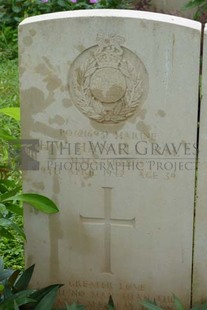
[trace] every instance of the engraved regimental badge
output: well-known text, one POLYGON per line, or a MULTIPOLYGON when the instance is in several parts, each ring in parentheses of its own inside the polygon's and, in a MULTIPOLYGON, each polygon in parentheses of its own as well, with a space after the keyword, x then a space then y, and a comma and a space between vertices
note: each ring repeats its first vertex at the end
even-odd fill
POLYGON ((102 35, 97 35, 97 45, 91 47, 83 52, 76 58, 71 67, 69 74, 69 86, 71 97, 74 103, 79 110, 88 117, 100 123, 118 123, 125 120, 136 112, 138 108, 146 99, 148 91, 148 75, 144 65, 137 55, 123 46, 124 42, 124 38, 117 35, 113 35, 106 37, 102 35))

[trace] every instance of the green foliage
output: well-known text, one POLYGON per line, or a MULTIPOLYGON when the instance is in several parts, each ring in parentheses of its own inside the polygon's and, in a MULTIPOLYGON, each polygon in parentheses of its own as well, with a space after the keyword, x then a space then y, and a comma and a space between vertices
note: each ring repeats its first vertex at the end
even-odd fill
POLYGON ((52 201, 48 198, 44 196, 38 194, 30 193, 24 193, 26 194, 21 194, 11 197, 11 196, 5 199, 5 201, 19 201, 27 203, 31 205, 36 209, 41 212, 49 214, 56 213, 58 212, 58 209, 54 202, 52 201))
POLYGON ((49 286, 39 290, 32 289, 28 289, 29 283, 33 274, 34 269, 34 265, 31 266, 21 273, 21 272, 17 270, 15 271, 7 269, 5 271, 3 261, 4 260, 0 259, 0 310, 10 310, 19 309, 20 305, 22 310, 26 309, 29 304, 29 309, 34 310, 51 310, 54 304, 57 294, 58 290, 62 285, 58 284, 49 286))
MULTIPOLYGON (((149 300, 146 300, 140 303, 140 304, 144 306, 146 309, 151 310, 165 310, 165 309, 157 305, 155 301, 154 302, 149 300)), ((185 309, 180 300, 174 294, 173 297, 173 301, 175 310, 185 310, 185 309)), ((207 308, 207 303, 204 304, 195 306, 190 310, 206 310, 207 308)))
POLYGON ((1 108, 0 110, 0 114, 5 114, 3 115, 9 116, 16 120, 16 121, 20 121, 20 111, 18 107, 9 107, 5 108, 1 108))
POLYGON ((5 26, 15 28, 25 17, 31 16, 48 13, 56 12, 61 11, 76 10, 80 9, 103 8, 111 8, 115 9, 120 8, 129 8, 129 4, 133 1, 127 0, 100 0, 93 4, 88 0, 78 0, 75 4, 69 0, 50 0, 46 1, 42 0, 0 0, 0 7, 1 11, 0 16, 0 28, 5 26))
POLYGON ((21 225, 16 220, 17 216, 22 217, 22 202, 28 203, 39 211, 50 214, 58 212, 57 206, 51 200, 44 196, 32 193, 21 193, 21 171, 17 170, 15 156, 10 156, 9 151, 13 146, 9 141, 20 143, 18 142, 19 130, 19 124, 20 114, 19 107, 15 106, 5 107, 5 102, 4 98, 8 99, 8 96, 12 96, 14 100, 14 105, 18 105, 18 97, 13 89, 13 85, 17 86, 16 79, 17 81, 17 75, 15 71, 8 75, 8 72, 11 68, 10 65, 8 71, 5 68, 3 63, 3 76, 1 81, 0 79, 0 90, 2 90, 2 96, 0 100, 0 155, 0 238, 14 239, 16 234, 25 239, 25 235, 21 225), (11 92, 13 95, 6 95, 11 92), (12 78, 10 82, 10 77, 12 78))
MULTIPOLYGON (((7 26, 0 22, 0 60, 2 61, 8 59, 13 59, 17 58, 18 52, 18 46, 17 31, 17 27, 7 26)), ((0 9, 1 11, 1 6, 0 9)), ((0 15, 1 16, 1 12, 0 15)))
POLYGON ((110 296, 109 299, 107 309, 109 310, 113 310, 114 309, 115 310, 116 309, 114 304, 112 296, 110 296))
POLYGON ((90 0, 77 0, 76 4, 68 0, 50 0, 46 1, 42 0, 0 0, 0 60, 13 59, 17 57, 17 27, 20 22, 27 17, 37 15, 56 12, 63 11, 75 10, 84 9, 133 9, 146 10, 149 8, 151 0, 139 0, 135 1, 131 0, 98 0, 97 3, 90 3, 90 0))
POLYGON ((132 2, 134 1, 126 0, 101 0, 96 3, 93 8, 98 9, 128 9, 132 8, 132 2))
POLYGON ((21 186, 19 186, 19 182, 11 179, 10 177, 0 180, 0 237, 14 238, 11 232, 13 231, 18 234, 25 239, 26 239, 25 235, 22 229, 19 225, 15 223, 14 218, 14 214, 22 215, 22 205, 17 203, 19 201, 28 203, 38 210, 42 212, 50 214, 50 213, 54 213, 58 212, 58 208, 51 200, 44 196, 32 193, 20 194, 21 190, 21 186))
POLYGON ((81 9, 90 9, 93 5, 88 3, 90 2, 86 0, 79 1, 76 3, 66 0, 49 0, 46 2, 39 0, 0 0, 0 7, 1 11, 0 16, 0 21, 1 19, 0 25, 1 27, 8 26, 13 28, 18 26, 18 25, 25 17, 31 16, 49 13, 63 11, 81 9))
POLYGON ((190 0, 185 6, 185 8, 189 8, 188 9, 192 8, 196 8, 196 12, 194 16, 194 20, 195 19, 203 23, 203 24, 207 22, 207 1, 205 0, 190 0))
MULTIPOLYGON (((0 257, 3 257, 5 266, 6 268, 22 270, 24 266, 23 249, 23 239, 14 233, 12 233, 13 239, 3 238, 1 238, 0 247, 0 257)), ((14 220, 21 228, 23 227, 22 222, 22 218, 23 217, 19 216, 14 219, 14 220)))
MULTIPOLYGON (((18 64, 17 59, 13 59, 15 60, 5 60, 0 63, 0 95, 1 93, 0 100, 0 108, 13 107, 18 107, 19 105, 19 93, 18 72, 18 64)), ((14 128, 17 132, 18 125, 13 119, 5 118, 3 118, 1 114, 0 117, 0 128, 2 128, 5 122, 5 124, 4 128, 8 123, 11 128, 12 123, 14 128)), ((0 54, 1 52, 1 42, 2 42, 0 37, 0 54)), ((19 131, 18 129, 17 136, 18 138, 19 131)))
POLYGON ((146 300, 140 303, 140 304, 146 308, 146 309, 151 310, 164 310, 164 309, 158 306, 155 301, 153 302, 149 300, 146 300))

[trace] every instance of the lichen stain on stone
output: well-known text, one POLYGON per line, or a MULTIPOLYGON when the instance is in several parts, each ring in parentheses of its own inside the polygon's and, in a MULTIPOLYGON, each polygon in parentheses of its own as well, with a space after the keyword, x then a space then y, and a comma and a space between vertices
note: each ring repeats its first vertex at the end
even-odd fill
POLYGON ((44 63, 40 63, 37 67, 36 65, 35 72, 40 74, 44 76, 46 75, 50 75, 51 74, 51 70, 49 69, 48 68, 44 63))
POLYGON ((44 79, 44 80, 47 84, 47 88, 50 92, 51 91, 55 90, 60 87, 61 83, 61 81, 58 77, 54 76, 49 76, 44 79))
POLYGON ((93 177, 94 175, 94 171, 93 170, 89 170, 89 173, 83 176, 84 180, 87 180, 93 177))
POLYGON ((103 132, 101 131, 106 131, 106 130, 111 133, 114 134, 116 134, 116 132, 122 129, 125 125, 126 121, 125 121, 118 123, 111 124, 107 123, 99 123, 92 119, 90 119, 90 122, 91 126, 97 130, 103 132))
POLYGON ((60 78, 59 78, 57 74, 58 68, 54 67, 46 57, 43 57, 44 63, 40 63, 35 69, 35 72, 43 76, 44 78, 44 80, 42 81, 46 82, 47 86, 47 89, 50 91, 56 90, 58 88, 62 86, 62 82, 60 78))
POLYGON ((139 121, 136 126, 137 130, 138 130, 148 138, 151 140, 151 134, 150 130, 151 132, 151 128, 150 126, 145 124, 143 121, 139 121))
POLYGON ((66 98, 62 100, 63 106, 67 108, 71 106, 72 106, 72 102, 68 99, 66 98))
POLYGON ((29 32, 31 36, 35 36, 36 32, 37 34, 36 30, 32 29, 30 30, 29 31, 29 32))
POLYGON ((50 67, 50 70, 55 72, 56 71, 56 67, 52 64, 48 58, 44 56, 43 59, 48 67, 49 69, 50 67))
POLYGON ((62 92, 66 91, 64 90, 68 91, 68 87, 66 87, 63 85, 61 85, 60 90, 62 92))
POLYGON ((84 46, 80 44, 80 45, 75 46, 75 47, 80 53, 84 51, 85 49, 85 47, 84 46))
POLYGON ((41 134, 46 135, 51 138, 58 139, 60 138, 60 130, 55 128, 53 128, 43 123, 37 122, 35 124, 35 129, 32 130, 39 133, 43 133, 41 134))
POLYGON ((42 81, 46 82, 47 86, 47 89, 50 91, 54 90, 60 87, 62 84, 61 80, 43 63, 41 63, 35 68, 35 72, 41 74, 44 78, 44 80, 42 81))
POLYGON ((158 110, 157 115, 159 115, 161 117, 165 117, 166 114, 165 111, 161 110, 158 110))
MULTIPOLYGON (((62 226, 61 223, 60 214, 58 213, 51 216, 49 218, 49 228, 50 248, 50 261, 49 263, 50 277, 52 281, 56 275, 60 273, 59 268, 60 268, 59 259, 59 240, 63 238, 62 226)), ((60 191, 59 181, 59 177, 56 175, 57 176, 53 176, 53 183, 52 187, 53 195, 51 198, 58 206, 58 195, 60 191)))
MULTIPOLYGON (((60 275, 59 267, 60 269, 59 258, 59 240, 62 239, 62 231, 61 227, 62 227, 59 214, 56 214, 49 217, 49 235, 50 241, 49 239, 50 249, 50 259, 49 264, 50 280, 53 281, 55 276, 57 276, 59 273, 60 275)), ((52 197, 52 201, 54 198, 55 197, 52 197)))
POLYGON ((29 115, 29 114, 33 115, 39 112, 45 107, 44 105, 45 99, 44 92, 38 88, 34 87, 31 87, 31 88, 24 90, 21 92, 21 96, 23 104, 23 114, 29 115), (25 113, 27 112, 27 109, 29 113, 25 113))
POLYGON ((37 132, 52 138, 56 138, 59 139, 60 135, 59 130, 50 126, 45 124, 38 121, 34 121, 33 116, 38 113, 45 110, 53 101, 54 100, 53 95, 51 92, 47 98, 44 97, 44 92, 37 88, 33 87, 30 88, 21 92, 22 110, 22 120, 24 125, 23 128, 23 135, 24 139, 31 138, 30 134, 32 133, 30 132, 37 132))
POLYGON ((140 119, 144 120, 146 116, 147 110, 145 109, 141 109, 137 111, 139 112, 137 114, 140 119))
POLYGON ((57 115, 54 117, 49 119, 49 124, 52 124, 63 125, 65 122, 64 118, 58 115, 57 115))
POLYGON ((58 176, 57 176, 53 178, 53 191, 55 194, 59 194, 60 190, 60 181, 58 176))
POLYGON ((24 45, 29 46, 31 45, 33 41, 31 36, 27 36, 23 38, 23 41, 24 45))
POLYGON ((38 128, 37 124, 34 124, 34 121, 32 116, 39 112, 40 110, 44 109, 44 106, 45 100, 43 91, 35 87, 31 87, 31 88, 24 90, 25 91, 21 90, 22 113, 22 121, 24 125, 23 128, 23 135, 24 139, 31 138, 30 133, 34 130, 39 131, 38 128))
POLYGON ((33 182, 33 186, 37 189, 44 190, 45 186, 43 182, 33 182))

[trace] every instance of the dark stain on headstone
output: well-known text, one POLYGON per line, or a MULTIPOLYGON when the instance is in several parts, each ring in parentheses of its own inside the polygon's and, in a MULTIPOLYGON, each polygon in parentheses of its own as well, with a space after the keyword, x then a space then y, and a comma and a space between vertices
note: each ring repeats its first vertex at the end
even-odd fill
POLYGON ((31 36, 27 36, 23 38, 23 41, 24 45, 29 46, 31 45, 33 41, 31 36))

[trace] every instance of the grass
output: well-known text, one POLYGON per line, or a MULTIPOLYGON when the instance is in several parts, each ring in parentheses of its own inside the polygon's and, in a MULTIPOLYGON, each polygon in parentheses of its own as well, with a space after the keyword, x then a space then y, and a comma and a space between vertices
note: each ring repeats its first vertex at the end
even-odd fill
POLYGON ((12 106, 13 107, 19 106, 19 93, 18 88, 19 90, 18 77, 18 63, 17 59, 13 59, 15 60, 5 60, 1 62, 0 69, 0 108, 12 106))
MULTIPOLYGON (((12 60, 8 60, 4 59, 0 65, 0 108, 7 107, 19 107, 19 96, 18 73, 18 63, 17 59, 12 60)), ((16 236, 15 238, 10 240, 5 238, 0 238, 0 256, 4 258, 5 268, 20 269, 24 268, 23 249, 23 241, 20 237, 16 236)), ((12 118, 0 115, 0 128, 7 128, 15 136, 19 136, 19 127, 17 123, 12 118)), ((15 220, 18 225, 22 226, 22 216, 16 216, 15 220)))

